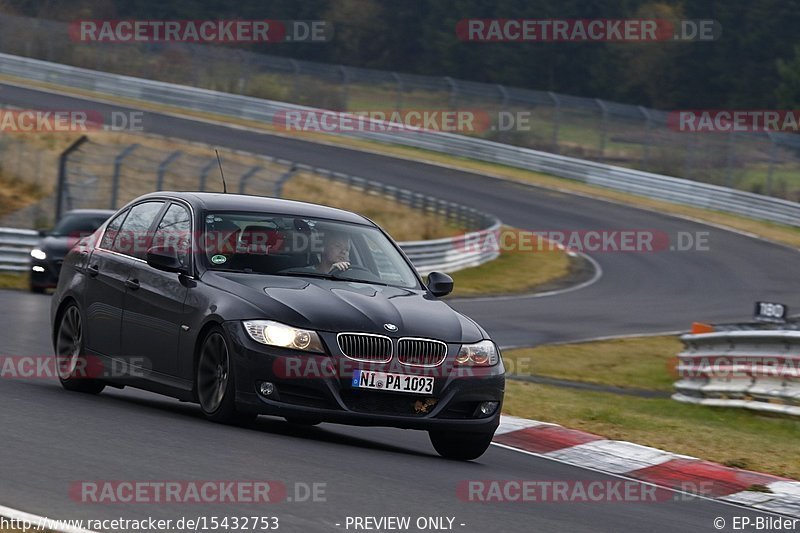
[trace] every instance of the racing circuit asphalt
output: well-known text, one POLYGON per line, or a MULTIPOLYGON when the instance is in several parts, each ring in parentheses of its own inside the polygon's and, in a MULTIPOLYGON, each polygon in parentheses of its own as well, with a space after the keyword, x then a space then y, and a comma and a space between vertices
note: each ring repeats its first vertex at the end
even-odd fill
MULTIPOLYGON (((467 479, 529 479, 552 480, 610 479, 604 475, 495 447, 475 463, 450 462, 437 458, 424 433, 327 425, 303 430, 264 416, 249 430, 205 423, 196 407, 142 392, 110 390, 95 398, 63 391, 54 379, 0 382, 4 436, 0 449, 0 504, 26 511, 61 518, 220 516, 253 513, 253 506, 87 505, 69 499, 69 484, 81 480, 268 479, 327 483, 327 502, 282 504, 258 508, 257 514, 276 513, 287 531, 333 531, 349 515, 455 516, 461 531, 711 531, 713 518, 755 513, 706 500, 635 504, 481 504, 460 502, 456 496, 457 482, 467 479)), ((709 231, 710 251, 645 253, 601 253, 593 255, 603 273, 591 286, 554 296, 453 301, 454 307, 477 319, 502 346, 525 345, 617 334, 683 330, 694 320, 717 322, 747 319, 756 300, 780 301, 795 309, 800 303, 800 280, 795 274, 798 252, 730 232, 626 206, 488 179, 475 175, 393 158, 161 115, 145 114, 146 131, 271 155, 373 179, 472 206, 497 215, 507 224, 526 229, 648 229, 667 233, 709 231)), ((0 319, 3 325, 3 355, 49 355, 48 296, 0 290, 0 319)), ((108 105, 1 84, 0 102, 25 108, 110 110, 108 105)))

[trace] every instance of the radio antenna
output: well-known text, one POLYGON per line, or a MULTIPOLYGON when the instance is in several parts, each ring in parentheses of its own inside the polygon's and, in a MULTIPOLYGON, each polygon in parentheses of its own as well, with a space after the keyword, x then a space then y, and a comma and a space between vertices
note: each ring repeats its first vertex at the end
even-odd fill
POLYGON ((227 193, 227 189, 222 166, 220 157, 217 149, 215 149, 215 153, 217 158, 219 168, 223 184, 223 191, 226 195, 227 193))

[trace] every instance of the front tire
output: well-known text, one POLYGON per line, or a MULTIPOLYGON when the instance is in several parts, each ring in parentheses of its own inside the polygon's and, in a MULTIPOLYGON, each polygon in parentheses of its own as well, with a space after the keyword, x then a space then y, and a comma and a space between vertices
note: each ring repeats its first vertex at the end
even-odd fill
POLYGON ((443 457, 450 459, 466 461, 476 459, 485 453, 492 441, 493 433, 474 433, 451 431, 430 431, 429 436, 432 444, 436 451, 443 457))
POLYGON ((57 371, 61 385, 66 390, 91 394, 98 394, 106 387, 102 381, 88 377, 89 369, 88 361, 84 354, 83 329, 82 318, 79 308, 73 302, 61 314, 55 342, 57 371))
POLYGON ((201 344, 197 367, 196 384, 197 395, 203 414, 208 420, 219 423, 243 425, 253 421, 257 415, 238 411, 235 404, 235 383, 228 343, 221 327, 215 326, 205 336, 201 344))

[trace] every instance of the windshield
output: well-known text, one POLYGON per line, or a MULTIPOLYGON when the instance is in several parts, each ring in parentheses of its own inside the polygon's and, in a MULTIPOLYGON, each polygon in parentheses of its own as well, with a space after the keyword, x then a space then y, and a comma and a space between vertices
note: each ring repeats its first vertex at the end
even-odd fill
POLYGON ((49 234, 53 236, 62 236, 83 237, 92 233, 96 230, 108 219, 108 215, 86 214, 66 214, 49 234))
POLYGON ((381 284, 406 288, 421 288, 415 273, 390 240, 377 228, 328 220, 258 213, 228 212, 205 214, 204 251, 208 267, 213 270, 275 275, 310 277, 381 284))

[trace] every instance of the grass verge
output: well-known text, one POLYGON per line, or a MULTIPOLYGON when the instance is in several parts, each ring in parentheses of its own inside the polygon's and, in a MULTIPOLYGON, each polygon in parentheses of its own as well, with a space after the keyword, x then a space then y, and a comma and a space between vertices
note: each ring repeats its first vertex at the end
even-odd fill
POLYGON ((705 209, 680 205, 586 184, 566 179, 492 163, 488 163, 414 148, 390 145, 384 143, 306 132, 281 132, 265 123, 182 109, 173 106, 157 105, 126 98, 120 98, 97 93, 4 75, 0 79, 22 85, 56 91, 60 93, 100 99, 151 111, 174 113, 190 117, 218 121, 260 129, 268 133, 414 160, 531 184, 545 188, 585 195, 649 209, 663 213, 687 217, 731 228, 794 247, 800 247, 800 228, 796 228, 705 209))
POLYGON ((12 289, 27 290, 29 287, 28 275, 21 273, 0 273, 0 289, 12 289))
POLYGON ((0 173, 0 217, 24 208, 42 199, 47 194, 39 185, 25 182, 17 178, 10 178, 4 173, 0 173))
POLYGON ((479 266, 458 271, 451 274, 454 280, 454 297, 468 297, 525 293, 540 290, 559 280, 564 280, 572 275, 577 260, 571 260, 562 249, 537 253, 524 253, 502 252, 497 259, 479 266))
MULTIPOLYGON (((708 407, 681 403, 667 398, 643 398, 529 383, 510 380, 507 385, 504 413, 554 423, 600 435, 607 438, 631 441, 732 466, 800 479, 800 464, 795 459, 796 444, 800 436, 800 420, 736 409, 708 407)), ((504 356, 518 372, 591 383, 669 391, 674 378, 670 370, 681 345, 677 339, 669 337, 648 337, 542 347, 505 351, 504 356)))
POLYGON ((626 338, 582 343, 542 346, 504 351, 503 356, 515 373, 544 376, 561 379, 621 387, 637 388, 671 392, 675 376, 673 368, 683 343, 675 336, 658 336, 656 337, 626 338))
POLYGON ((420 211, 398 203, 391 199, 380 195, 357 190, 344 184, 308 174, 299 174, 286 182, 283 188, 282 198, 305 201, 353 211, 369 218, 377 223, 399 241, 426 240, 450 237, 463 233, 465 230, 442 216, 420 211))

